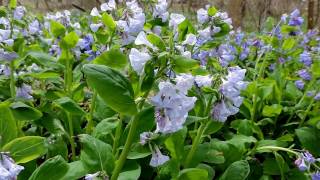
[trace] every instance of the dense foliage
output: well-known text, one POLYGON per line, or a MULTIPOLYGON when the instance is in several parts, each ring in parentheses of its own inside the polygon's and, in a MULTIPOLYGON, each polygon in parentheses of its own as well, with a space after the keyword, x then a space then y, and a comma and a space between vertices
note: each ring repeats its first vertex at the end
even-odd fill
POLYGON ((111 179, 176 179, 180 180, 217 179, 223 180, 266 179, 320 179, 319 165, 320 147, 320 62, 319 57, 320 39, 316 30, 305 32, 303 26, 304 21, 298 10, 283 16, 279 22, 269 18, 262 33, 247 33, 233 29, 231 20, 226 13, 209 6, 197 11, 197 21, 188 20, 185 16, 167 11, 166 0, 150 1, 140 4, 135 1, 128 1, 118 4, 111 0, 92 10, 90 14, 66 11, 36 16, 12 0, 9 7, 0 7, 0 153, 0 180, 27 179, 31 180, 111 179))

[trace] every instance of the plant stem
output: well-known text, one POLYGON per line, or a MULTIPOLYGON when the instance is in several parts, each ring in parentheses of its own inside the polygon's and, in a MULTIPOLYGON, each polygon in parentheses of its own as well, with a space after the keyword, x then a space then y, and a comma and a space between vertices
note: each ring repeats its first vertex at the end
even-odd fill
MULTIPOLYGON (((252 107, 251 116, 251 120, 254 121, 255 121, 256 115, 257 102, 258 90, 257 84, 258 80, 255 82, 254 91, 252 102, 253 106, 252 107)), ((254 78, 255 81, 258 77, 259 80, 263 74, 264 70, 265 60, 266 62, 266 56, 264 56, 262 63, 262 64, 259 70, 258 76, 257 78, 255 73, 254 78)), ((264 50, 259 56, 256 62, 255 69, 255 71, 257 71, 257 67, 263 54, 264 54, 264 50)))
POLYGON ((113 148, 112 152, 114 156, 115 155, 117 154, 117 150, 118 146, 122 131, 122 122, 123 118, 124 117, 120 116, 119 121, 119 123, 117 127, 115 136, 113 144, 113 148))
POLYGON ((298 156, 300 154, 290 149, 281 147, 273 146, 264 146, 256 149, 258 152, 258 150, 262 150, 267 149, 265 150, 277 151, 279 150, 288 152, 294 154, 298 156))
POLYGON ((114 169, 111 178, 111 180, 117 180, 119 175, 126 160, 126 159, 131 147, 138 123, 138 119, 137 116, 138 115, 134 116, 131 122, 131 124, 127 138, 125 144, 124 148, 122 151, 114 169))
POLYGON ((75 143, 73 137, 74 136, 73 127, 72 116, 69 112, 65 112, 67 113, 67 117, 69 126, 69 132, 70 140, 71 150, 72 156, 72 160, 75 160, 75 143))
POLYGON ((15 70, 14 65, 14 61, 11 61, 10 64, 10 89, 11 97, 14 99, 16 96, 15 83, 14 72, 15 70))
MULTIPOLYGON (((312 88, 313 84, 317 81, 314 79, 312 79, 308 85, 308 86, 304 92, 304 93, 299 101, 295 106, 296 108, 300 108, 299 107, 307 95, 308 91, 312 88)), ((292 119, 294 117, 295 113, 291 113, 290 117, 288 118, 287 123, 289 123, 292 119)), ((312 105, 313 102, 312 101, 308 107, 311 105, 312 105)), ((299 122, 299 127, 301 126, 299 122)))
POLYGON ((88 123, 86 129, 86 133, 89 134, 91 133, 93 126, 93 117, 96 101, 97 96, 97 92, 94 90, 91 103, 89 115, 88 119, 88 123))
POLYGON ((192 144, 192 146, 187 156, 184 167, 187 168, 189 167, 192 160, 195 152, 196 152, 197 148, 199 145, 201 141, 202 136, 205 129, 206 125, 205 123, 201 123, 201 124, 197 132, 197 134, 192 144))
MULTIPOLYGON (((72 79, 73 81, 72 72, 72 60, 70 57, 69 51, 68 50, 66 56, 67 56, 66 60, 65 77, 65 90, 68 96, 72 99, 72 79)), ((68 113, 70 112, 65 112, 67 113, 67 118, 69 126, 69 131, 71 150, 72 156, 72 160, 75 160, 75 143, 73 138, 74 136, 73 127, 72 114, 68 113)))

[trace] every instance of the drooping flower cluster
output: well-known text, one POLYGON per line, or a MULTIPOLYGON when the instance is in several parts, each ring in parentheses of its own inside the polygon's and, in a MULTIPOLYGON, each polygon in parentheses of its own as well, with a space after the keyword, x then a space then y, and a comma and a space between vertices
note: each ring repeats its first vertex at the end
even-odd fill
POLYGON ((239 108, 242 103, 243 99, 240 95, 241 90, 243 90, 247 87, 248 83, 249 82, 243 81, 243 80, 245 76, 246 70, 238 67, 230 67, 228 70, 228 74, 226 78, 227 79, 223 79, 223 82, 220 88, 220 91, 224 98, 220 101, 222 102, 217 103, 213 109, 213 119, 221 122, 225 122, 229 116, 236 114, 239 110, 239 108))
POLYGON ((151 103, 156 106, 156 121, 157 127, 156 132, 167 133, 172 133, 177 131, 181 129, 187 117, 188 113, 193 107, 196 100, 196 97, 190 97, 186 96, 186 92, 190 87, 184 85, 181 88, 182 83, 173 84, 167 81, 159 83, 159 91, 157 95, 151 98, 151 103))
POLYGON ((0 153, 0 180, 12 180, 17 179, 18 174, 24 169, 24 167, 16 164, 12 158, 6 153, 0 153))
POLYGON ((168 161, 169 161, 170 157, 169 159, 169 156, 163 155, 160 150, 156 145, 155 148, 153 149, 155 149, 152 153, 152 157, 150 161, 150 166, 155 167, 161 166, 162 165, 168 161))
POLYGON ((122 40, 123 45, 126 45, 132 43, 135 39, 136 35, 143 30, 143 28, 145 21, 145 14, 144 14, 142 9, 139 7, 138 3, 134 0, 132 1, 127 1, 126 3, 127 7, 127 11, 125 15, 125 19, 127 20, 119 20, 116 22, 117 24, 118 29, 122 32, 122 40))
POLYGON ((301 171, 305 171, 309 169, 310 169, 311 165, 316 162, 316 160, 313 156, 312 154, 307 151, 306 151, 302 153, 300 153, 299 157, 295 160, 295 164, 298 168, 301 171))

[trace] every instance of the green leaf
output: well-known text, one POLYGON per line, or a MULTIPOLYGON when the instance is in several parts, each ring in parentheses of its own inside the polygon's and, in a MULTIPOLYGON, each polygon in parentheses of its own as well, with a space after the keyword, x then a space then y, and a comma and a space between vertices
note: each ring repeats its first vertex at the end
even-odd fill
POLYGON ((84 166, 82 162, 83 161, 75 161, 68 164, 69 167, 67 172, 63 178, 60 180, 66 180, 79 179, 89 173, 84 166))
POLYGON ((62 71, 64 70, 64 66, 61 64, 57 63, 57 62, 56 58, 53 57, 46 53, 37 51, 32 51, 28 53, 27 54, 24 59, 31 57, 36 64, 44 66, 49 68, 53 68, 62 71))
POLYGON ((47 160, 39 167, 35 170, 29 179, 30 180, 55 180, 62 179, 68 171, 69 167, 66 161, 60 156, 57 156, 47 160))
POLYGON ((187 129, 185 128, 183 128, 183 129, 177 132, 170 135, 165 141, 166 148, 170 151, 170 153, 171 157, 179 161, 182 159, 184 152, 184 141, 186 137, 187 133, 187 129))
POLYGON ((295 132, 298 137, 299 140, 303 147, 304 148, 306 149, 315 156, 320 156, 320 144, 314 142, 318 142, 318 141, 320 138, 320 133, 318 129, 309 127, 301 127, 303 128, 296 129, 295 132))
POLYGON ((92 173, 99 171, 105 171, 111 174, 112 171, 115 163, 115 161, 114 157, 112 153, 112 148, 110 145, 103 142, 91 136, 86 134, 81 134, 83 135, 79 135, 80 141, 83 146, 80 157, 81 160, 86 169, 87 169, 92 173))
POLYGON ((180 172, 178 176, 178 180, 199 180, 199 179, 203 180, 208 179, 208 172, 206 170, 198 168, 187 168, 189 169, 185 169, 181 171, 180 172))
POLYGON ((208 178, 209 180, 213 180, 215 175, 215 170, 210 166, 206 164, 199 164, 197 167, 197 168, 206 170, 208 173, 208 178))
POLYGON ((102 16, 102 21, 106 27, 108 27, 110 31, 114 31, 116 27, 116 24, 114 20, 113 21, 113 17, 106 13, 103 13, 102 16))
POLYGON ((134 93, 131 85, 128 79, 124 77, 121 73, 117 71, 102 65, 86 64, 88 65, 84 65, 83 70, 86 76, 87 76, 88 84, 97 91, 99 95, 106 103, 109 106, 114 110, 122 114, 127 115, 133 115, 137 113, 136 105, 134 99, 134 93))
POLYGON ((242 161, 237 161, 231 164, 225 171, 221 177, 220 180, 231 180, 229 179, 236 180, 245 180, 248 176, 250 172, 250 167, 247 161, 245 160, 240 160, 242 161))
POLYGON ((45 139, 44 137, 36 136, 27 136, 23 137, 17 138, 11 141, 3 147, 4 152, 9 152, 13 159, 18 163, 25 163, 33 160, 44 155, 47 151, 47 147, 45 145, 45 139))
POLYGON ((61 48, 66 49, 70 49, 74 48, 77 44, 79 39, 78 34, 77 36, 76 32, 73 31, 69 33, 62 39, 61 43, 60 41, 61 48))
POLYGON ((297 43, 294 38, 289 38, 285 39, 285 40, 282 46, 283 51, 284 50, 289 50, 293 48, 295 46, 296 46, 297 43))
POLYGON ((214 7, 213 6, 209 8, 208 11, 208 15, 211 16, 213 16, 219 11, 214 7))
POLYGON ((10 110, 9 107, 8 103, 0 103, 0 115, 1 113, 0 120, 0 139, 1 137, 0 144, 0 148, 13 139, 17 137, 18 133, 17 126, 16 128, 16 123, 10 110))
POLYGON ((116 118, 108 118, 101 121, 101 122, 97 124, 92 134, 95 137, 99 139, 113 133, 113 130, 115 130, 119 123, 118 119, 116 118))
POLYGON ((263 116, 268 117, 274 117, 280 115, 282 111, 282 106, 279 104, 274 104, 270 106, 269 105, 265 105, 263 108, 263 113, 262 111, 263 116))
POLYGON ((141 173, 141 168, 137 162, 133 161, 126 161, 126 162, 123 168, 121 173, 119 175, 118 180, 138 180, 141 173))
POLYGON ((288 170, 288 166, 283 158, 279 153, 275 152, 274 153, 275 157, 280 171, 281 177, 283 179, 285 179, 285 175, 284 177, 285 174, 288 170))
POLYGON ((93 61, 94 65, 95 64, 105 65, 108 66, 112 68, 116 68, 120 69, 124 68, 127 64, 128 60, 127 61, 127 56, 120 51, 120 49, 114 48, 104 52, 95 59, 93 61))
POLYGON ((11 110, 15 119, 18 120, 27 121, 32 120, 36 120, 42 117, 42 112, 21 102, 15 102, 10 105, 11 110))
POLYGON ((193 70, 198 68, 199 66, 199 61, 193 59, 187 58, 183 56, 182 56, 177 55, 173 57, 174 70, 179 73, 183 73, 192 71, 193 70))
POLYGON ((186 18, 183 22, 178 25, 178 31, 179 37, 179 41, 183 41, 185 39, 186 35, 191 33, 194 34, 195 34, 196 30, 195 32, 195 28, 194 28, 192 23, 187 19, 186 18))
POLYGON ((58 38, 60 36, 64 35, 66 31, 65 27, 60 23, 55 21, 51 21, 50 24, 50 29, 51 31, 54 36, 54 37, 58 38))
POLYGON ((60 107, 67 112, 68 112, 75 115, 84 115, 85 113, 83 109, 75 102, 70 98, 68 97, 63 97, 54 101, 55 104, 60 107))
POLYGON ((216 26, 221 28, 220 32, 219 32, 213 35, 216 37, 220 37, 225 35, 229 33, 231 29, 230 30, 230 26, 226 23, 218 23, 216 26))
POLYGON ((164 42, 161 38, 161 37, 158 36, 152 33, 148 34, 147 37, 148 41, 154 45, 160 49, 158 50, 164 51, 166 50, 166 46, 164 42))
POLYGON ((27 75, 37 79, 43 79, 41 80, 52 79, 59 79, 61 75, 59 73, 47 71, 43 71, 45 72, 33 73, 27 74, 27 75))
POLYGON ((17 4, 17 0, 10 0, 9 5, 10 8, 12 9, 16 8, 17 4))
POLYGON ((153 67, 152 61, 148 61, 145 65, 144 70, 144 72, 142 76, 141 77, 140 88, 140 92, 145 92, 149 91, 152 87, 154 83, 155 79, 154 66, 153 67))

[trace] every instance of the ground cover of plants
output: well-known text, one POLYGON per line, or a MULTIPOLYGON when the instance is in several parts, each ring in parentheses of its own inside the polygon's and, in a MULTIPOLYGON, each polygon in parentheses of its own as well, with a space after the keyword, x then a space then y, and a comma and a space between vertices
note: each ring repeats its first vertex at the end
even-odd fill
POLYGON ((297 180, 320 180, 320 130, 320 38, 317 30, 305 30, 305 22, 298 9, 285 14, 278 20, 268 19, 262 32, 248 33, 232 27, 232 21, 227 14, 209 5, 198 10, 196 20, 190 20, 180 13, 168 12, 166 0, 136 2, 126 1, 116 4, 114 0, 110 0, 90 12, 66 11, 37 15, 11 0, 9 7, 0 7, 0 180, 69 180, 84 179, 89 180, 106 179, 117 180, 151 179, 200 180, 210 179, 231 180, 258 180, 284 179, 297 180))

